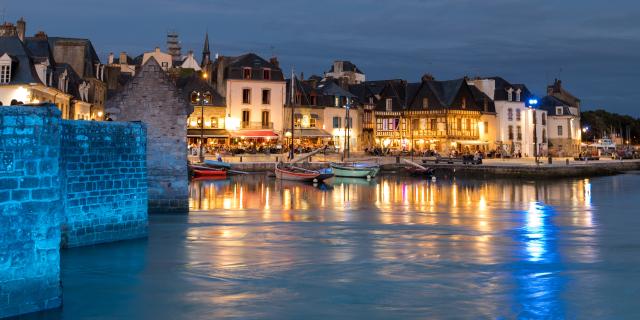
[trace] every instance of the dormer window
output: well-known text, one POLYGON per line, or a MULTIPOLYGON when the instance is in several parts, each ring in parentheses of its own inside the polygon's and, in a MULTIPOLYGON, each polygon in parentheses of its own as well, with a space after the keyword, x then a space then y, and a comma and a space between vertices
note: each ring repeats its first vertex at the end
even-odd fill
POLYGON ((429 107, 429 99, 427 98, 423 98, 422 107, 424 109, 428 109, 429 107))
POLYGON ((251 68, 243 68, 243 79, 251 79, 251 68))
POLYGON ((516 91, 516 101, 520 102, 521 100, 521 91, 522 90, 518 89, 516 91))
POLYGON ((0 57, 0 84, 7 84, 11 82, 11 63, 12 61, 8 54, 5 53, 4 55, 0 57))
POLYGON ((271 70, 269 69, 263 69, 263 79, 266 80, 271 80, 271 70))
POLYGON ((556 115, 563 115, 563 108, 561 107, 556 107, 556 115))
POLYGON ((514 89, 511 88, 507 89, 507 101, 513 101, 513 90, 514 89))
POLYGON ((386 104, 386 110, 387 112, 391 112, 392 110, 392 100, 391 98, 387 98, 385 102, 386 104))
POLYGON ((60 74, 58 81, 58 89, 63 92, 67 93, 68 91, 68 74, 66 69, 62 74, 60 74))

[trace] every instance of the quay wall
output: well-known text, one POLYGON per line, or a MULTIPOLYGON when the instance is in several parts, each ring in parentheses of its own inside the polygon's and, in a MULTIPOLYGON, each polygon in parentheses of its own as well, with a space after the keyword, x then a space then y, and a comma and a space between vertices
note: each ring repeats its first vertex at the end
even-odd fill
POLYGON ((63 120, 61 136, 61 169, 64 218, 62 225, 62 247, 74 247, 147 236, 148 223, 147 210, 146 135, 146 128, 142 123, 106 122, 63 120))
POLYGON ((59 171, 60 145, 60 113, 56 107, 37 108, 33 107, 0 107, 0 318, 47 309, 59 307, 62 301, 62 294, 60 280, 60 250, 62 210, 59 171))
POLYGON ((146 127, 139 123, 94 122, 62 120, 60 112, 54 105, 25 106, 0 107, 0 318, 59 307, 62 303, 60 276, 60 250, 63 246, 71 247, 147 236, 146 127))
MULTIPOLYGON (((502 165, 496 164, 488 165, 438 164, 430 163, 423 166, 434 168, 437 176, 450 176, 482 178, 516 178, 539 179, 581 177, 616 174, 628 171, 640 170, 640 160, 625 160, 620 162, 604 162, 592 161, 585 164, 571 161, 569 165, 559 163, 551 165, 543 164, 539 166, 508 164, 502 165)), ((233 170, 248 172, 274 172, 275 162, 236 162, 231 164, 233 170)), ((403 174, 403 168, 408 164, 400 163, 387 163, 381 165, 381 174, 403 174)), ((309 163, 301 163, 300 166, 311 169, 318 169, 330 167, 328 162, 311 162, 309 163)))

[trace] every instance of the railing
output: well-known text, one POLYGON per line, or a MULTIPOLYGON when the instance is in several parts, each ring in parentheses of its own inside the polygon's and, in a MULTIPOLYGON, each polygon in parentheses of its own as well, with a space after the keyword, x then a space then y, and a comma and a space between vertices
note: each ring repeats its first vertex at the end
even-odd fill
POLYGON ((273 122, 241 122, 241 128, 244 129, 273 129, 273 122))

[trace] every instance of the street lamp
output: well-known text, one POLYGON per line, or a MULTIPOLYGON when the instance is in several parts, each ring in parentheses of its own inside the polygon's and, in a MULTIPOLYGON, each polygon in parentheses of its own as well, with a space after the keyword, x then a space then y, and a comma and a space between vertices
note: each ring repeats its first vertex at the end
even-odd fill
POLYGON ((534 158, 537 165, 539 161, 538 156, 538 149, 537 128, 537 114, 535 110, 534 110, 538 104, 538 100, 535 98, 529 98, 528 101, 527 106, 534 111, 532 111, 533 117, 533 127, 534 149, 534 158))
POLYGON ((350 146, 350 131, 351 123, 349 115, 350 108, 350 104, 348 100, 347 99, 347 104, 345 105, 346 113, 346 117, 345 121, 346 125, 345 134, 345 148, 344 152, 345 156, 345 160, 349 158, 350 146))

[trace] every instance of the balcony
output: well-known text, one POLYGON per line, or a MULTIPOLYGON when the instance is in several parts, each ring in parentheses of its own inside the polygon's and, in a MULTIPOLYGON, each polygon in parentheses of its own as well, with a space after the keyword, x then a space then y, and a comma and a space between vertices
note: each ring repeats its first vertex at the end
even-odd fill
POLYGON ((241 122, 241 129, 273 129, 273 122, 241 122))

